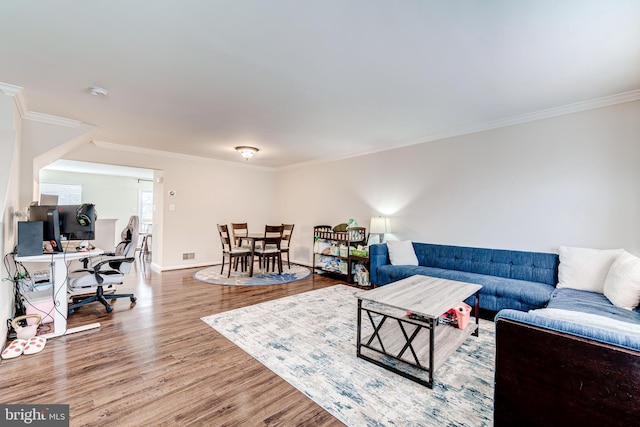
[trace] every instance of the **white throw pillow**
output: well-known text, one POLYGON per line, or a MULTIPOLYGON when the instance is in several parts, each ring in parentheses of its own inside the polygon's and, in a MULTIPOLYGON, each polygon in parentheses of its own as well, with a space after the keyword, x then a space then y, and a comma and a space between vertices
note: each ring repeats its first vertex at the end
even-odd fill
POLYGON ((417 266, 419 263, 417 258, 411 241, 407 240, 408 241, 387 241, 386 243, 388 248, 390 261, 392 265, 413 265, 417 266))
POLYGON ((623 249, 608 249, 604 250, 573 247, 559 246, 559 256, 560 262, 558 270, 558 281, 557 288, 569 288, 595 292, 604 293, 604 283, 608 272, 611 266, 618 256, 622 254, 623 249))
POLYGON ((616 306, 627 309, 632 310, 640 304, 640 258, 639 258, 625 251, 621 255, 616 258, 607 275, 604 286, 604 295, 616 306))

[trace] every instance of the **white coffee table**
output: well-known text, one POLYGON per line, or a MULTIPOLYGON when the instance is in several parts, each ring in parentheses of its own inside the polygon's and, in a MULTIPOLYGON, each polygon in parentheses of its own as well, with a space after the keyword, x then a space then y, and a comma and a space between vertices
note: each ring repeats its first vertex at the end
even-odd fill
POLYGON ((479 292, 481 285, 417 275, 384 286, 356 294, 358 305, 357 330, 357 356, 432 389, 434 373, 447 359, 471 335, 478 336, 479 328, 479 292), (475 294, 474 316, 476 320, 463 329, 448 325, 439 324, 439 317, 453 307, 475 294), (428 372, 428 381, 382 361, 383 357, 372 357, 377 353, 428 372), (369 320, 374 331, 363 337, 363 313, 369 320), (424 321, 408 318, 407 311, 422 316, 424 321))

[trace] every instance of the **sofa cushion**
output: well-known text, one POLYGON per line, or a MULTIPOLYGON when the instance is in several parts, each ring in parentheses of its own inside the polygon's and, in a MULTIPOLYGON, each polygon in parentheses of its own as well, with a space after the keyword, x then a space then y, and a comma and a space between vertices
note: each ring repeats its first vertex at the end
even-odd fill
POLYGON ((557 266, 558 256, 554 254, 494 249, 465 247, 419 243, 412 243, 421 266, 433 267, 528 281, 545 283, 554 286, 557 282, 557 266))
POLYGON ((622 321, 640 324, 640 308, 633 310, 628 310, 623 308, 617 307, 611 303, 607 297, 601 294, 593 292, 571 289, 556 289, 552 294, 546 308, 577 311, 577 312, 604 315, 622 321))
POLYGON ((603 293, 604 289, 604 283, 608 272, 615 259, 623 252, 623 249, 610 249, 604 250, 563 246, 559 246, 559 252, 560 264, 558 270, 558 281, 557 288, 568 288, 603 293))
POLYGON ((387 246, 388 248, 390 261, 392 265, 403 265, 416 266, 419 264, 411 241, 407 240, 408 241, 387 241, 387 246))
MULTIPOLYGON (((480 300, 481 308, 493 311, 498 311, 504 308, 513 308, 524 310, 543 307, 551 297, 554 287, 543 283, 504 278, 487 275, 430 267, 414 266, 395 267, 387 264, 379 267, 377 272, 382 283, 390 283, 416 274, 483 285, 480 300)), ((471 306, 475 305, 474 296, 464 301, 471 306)))
POLYGON ((604 295, 616 306, 631 310, 637 307, 640 302, 640 259, 625 251, 614 261, 606 277, 604 288, 604 295))
POLYGON ((557 289, 552 295, 547 308, 536 310, 531 310, 530 313, 548 318, 567 321, 621 333, 634 335, 640 338, 640 310, 629 310, 614 306, 604 295, 594 292, 571 289, 557 289))
POLYGON ((406 266, 400 267, 389 264, 386 264, 378 267, 377 272, 380 282, 385 284, 394 282, 415 275, 422 275, 434 277, 442 277, 441 275, 445 270, 437 268, 418 266, 406 266))
MULTIPOLYGON (((412 242, 414 250, 420 266, 391 265, 387 244, 374 244, 369 247, 370 274, 371 282, 375 285, 384 285, 416 274, 480 284, 484 286, 480 291, 480 308, 495 311, 507 308, 526 310, 543 307, 548 300, 557 282, 558 254, 479 248, 452 246, 412 242), (503 286, 511 289, 499 289, 503 286)), ((470 298, 464 302, 471 305, 475 304, 474 297, 470 298)))
POLYGON ((563 333, 569 333, 580 337, 597 341, 607 344, 611 344, 623 347, 637 351, 640 351, 640 337, 624 333, 610 329, 594 327, 580 322, 572 322, 534 314, 540 310, 534 310, 527 312, 510 309, 506 309, 500 311, 495 318, 496 322, 502 319, 510 319, 525 323, 534 326, 548 329, 563 333))
MULTIPOLYGON (((482 285, 480 301, 482 308, 493 311, 498 311, 506 307, 522 310, 528 310, 535 308, 543 307, 548 301, 551 295, 554 290, 553 286, 538 282, 533 282, 521 280, 504 278, 495 276, 449 270, 444 270, 438 277, 447 279, 478 284, 482 285)), ((466 302, 471 305, 472 297, 466 302)))

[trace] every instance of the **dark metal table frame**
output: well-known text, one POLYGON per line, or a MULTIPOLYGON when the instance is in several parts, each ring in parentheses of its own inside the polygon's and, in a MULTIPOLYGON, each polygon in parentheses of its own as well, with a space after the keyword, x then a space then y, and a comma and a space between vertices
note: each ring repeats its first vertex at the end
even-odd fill
POLYGON ((247 240, 250 244, 249 248, 250 250, 249 276, 249 277, 253 277, 254 265, 255 250, 256 242, 260 242, 265 240, 264 232, 263 234, 256 233, 250 233, 246 236, 239 236, 239 244, 241 244, 242 240, 247 240))
MULTIPOLYGON (((439 318, 428 318, 423 322, 405 316, 401 318, 378 310, 362 306, 362 299, 358 298, 357 327, 357 357, 361 358, 429 388, 433 388, 435 339, 435 330, 438 325, 439 318), (403 333, 405 342, 398 354, 388 353, 383 343, 383 339, 380 335, 380 331, 387 319, 396 320, 400 329, 403 333), (428 372, 428 381, 365 355, 361 351, 363 347, 420 369, 428 372), (422 329, 429 329, 429 351, 428 366, 424 366, 420 361, 413 346, 413 341, 422 329), (366 343, 362 343, 362 315, 365 311, 374 330, 366 343), (417 326, 410 336, 405 329, 405 324, 411 324, 417 326), (409 350, 415 362, 415 364, 401 357, 409 350), (373 319, 372 312, 382 317, 377 325, 373 319), (379 342, 380 350, 370 345, 375 339, 379 342)), ((479 337, 479 291, 476 291, 474 311, 476 323, 476 329, 471 335, 479 337)), ((440 327, 454 327, 449 325, 440 325, 440 327)))

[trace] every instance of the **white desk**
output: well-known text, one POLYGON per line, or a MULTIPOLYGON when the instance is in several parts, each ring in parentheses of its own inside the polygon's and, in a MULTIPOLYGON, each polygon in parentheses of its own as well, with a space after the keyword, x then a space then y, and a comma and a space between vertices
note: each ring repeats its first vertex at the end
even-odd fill
POLYGON ((14 257, 17 262, 24 262, 49 263, 53 282, 54 316, 54 331, 48 334, 42 335, 45 339, 83 331, 100 327, 100 323, 94 323, 78 327, 67 329, 68 304, 67 285, 68 267, 66 262, 99 255, 104 254, 104 250, 97 248, 87 252, 67 251, 69 252, 47 254, 31 256, 14 257))

